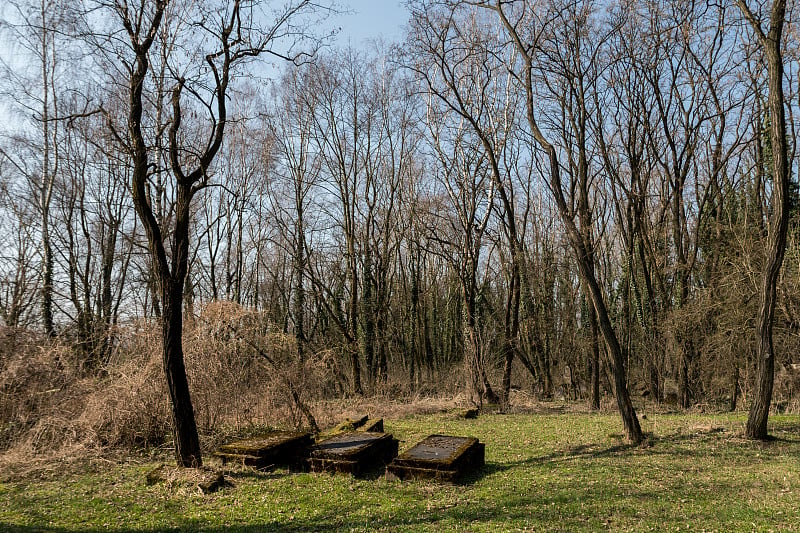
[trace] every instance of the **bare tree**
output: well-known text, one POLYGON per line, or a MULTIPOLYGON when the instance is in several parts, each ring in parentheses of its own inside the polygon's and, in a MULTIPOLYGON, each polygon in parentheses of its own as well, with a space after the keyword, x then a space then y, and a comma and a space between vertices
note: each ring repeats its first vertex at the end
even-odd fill
POLYGON ((663 357, 661 348, 650 349, 664 342, 657 338, 658 302, 666 301, 666 287, 659 291, 664 279, 657 272, 653 240, 660 232, 660 227, 654 227, 664 217, 651 214, 650 189, 656 177, 653 158, 648 157, 648 142, 647 133, 653 111, 651 91, 647 88, 646 77, 640 70, 647 68, 650 49, 641 45, 646 27, 643 15, 622 10, 620 27, 609 43, 609 64, 603 75, 604 90, 595 93, 596 107, 604 112, 595 115, 592 119, 603 169, 609 180, 610 195, 625 253, 623 258, 624 284, 622 319, 627 330, 629 342, 637 325, 647 340, 640 346, 647 361, 647 381, 650 393, 657 402, 661 395, 661 380, 657 359, 663 357), (633 323, 631 315, 636 317, 637 324, 633 323))
MULTIPOLYGON (((31 219, 34 215, 16 200, 21 195, 7 180, 1 180, 0 185, 0 237, 4 243, 3 250, 0 254, 0 317, 7 328, 30 327, 34 319, 33 312, 38 291, 39 277, 37 273, 35 249, 35 238, 31 233, 34 225, 31 219)), ((0 177, 8 173, 3 171, 9 167, 0 157, 0 177)))
POLYGON ((486 236, 495 200, 496 188, 490 174, 485 153, 474 135, 474 131, 454 112, 431 95, 428 106, 427 121, 431 136, 432 147, 439 164, 436 177, 443 190, 437 202, 436 225, 428 229, 431 239, 439 243, 441 252, 457 274, 460 284, 462 303, 462 342, 467 391, 473 403, 481 406, 484 400, 495 404, 500 400, 490 385, 486 371, 486 359, 488 355, 483 337, 484 325, 478 315, 478 300, 482 285, 481 270, 485 273, 488 269, 482 267, 482 258, 486 253, 486 236))
POLYGON ((404 87, 407 81, 399 68, 389 63, 385 55, 377 53, 368 65, 369 80, 365 95, 365 124, 369 140, 364 154, 365 192, 366 209, 362 241, 363 273, 362 315, 363 343, 368 383, 373 389, 379 382, 385 382, 388 376, 388 347, 393 333, 388 315, 395 278, 399 247, 408 221, 398 224, 403 181, 409 179, 418 132, 413 123, 416 113, 413 107, 416 102, 410 98, 404 87))
POLYGON ((765 17, 760 10, 753 11, 745 0, 737 0, 737 4, 748 22, 765 56, 768 73, 768 111, 770 119, 770 139, 772 147, 772 208, 769 224, 769 237, 766 263, 761 284, 761 298, 757 329, 758 335, 757 365, 755 389, 746 427, 746 434, 749 438, 764 439, 768 437, 767 424, 773 389, 775 360, 773 336, 773 325, 777 294, 776 287, 785 252, 789 217, 789 191, 790 175, 783 87, 784 79, 784 69, 782 51, 782 33, 786 15, 787 1, 775 0, 769 11, 768 27, 764 29, 765 17))
POLYGON ((56 255, 64 266, 68 294, 73 310, 69 311, 66 305, 64 312, 70 315, 74 325, 76 345, 82 357, 85 370, 92 372, 100 371, 111 355, 113 327, 116 323, 124 292, 134 239, 124 240, 123 229, 134 217, 132 205, 126 198, 125 184, 131 168, 113 156, 116 148, 109 134, 99 135, 104 126, 99 117, 70 124, 62 144, 61 178, 55 192, 56 213, 62 224, 61 230, 54 237, 56 255))
POLYGON ((14 13, 5 21, 4 29, 10 32, 13 42, 31 58, 38 72, 28 77, 26 70, 10 64, 3 65, 4 75, 12 86, 4 89, 24 111, 25 116, 33 117, 33 129, 17 131, 19 139, 25 138, 34 150, 23 160, 6 153, 7 157, 28 180, 31 188, 31 196, 39 215, 38 221, 41 246, 41 323, 48 336, 56 335, 54 319, 54 254, 51 236, 52 232, 51 207, 54 186, 61 162, 59 137, 61 133, 63 117, 59 98, 73 80, 63 80, 65 47, 65 40, 61 38, 68 31, 70 9, 66 4, 57 1, 39 0, 11 1, 7 7, 14 13))
POLYGON ((351 393, 358 395, 364 394, 361 363, 359 322, 361 313, 360 298, 360 235, 363 222, 361 214, 363 206, 365 152, 369 136, 362 113, 367 81, 362 75, 361 64, 364 59, 350 48, 342 57, 319 63, 315 68, 312 89, 316 94, 317 109, 313 115, 315 127, 314 137, 335 201, 330 206, 332 219, 340 231, 342 265, 344 280, 338 287, 347 294, 337 295, 323 281, 324 275, 312 275, 315 288, 328 309, 344 338, 351 371, 351 393), (342 309, 338 309, 342 296, 346 300, 342 309))
POLYGON ((531 2, 515 2, 515 7, 498 0, 497 2, 477 2, 480 7, 493 10, 498 16, 511 44, 519 55, 519 62, 509 65, 515 72, 525 94, 528 126, 537 145, 545 152, 549 167, 549 177, 548 184, 577 261, 581 278, 586 285, 596 312, 599 325, 610 354, 614 377, 617 405, 624 425, 627 438, 634 443, 638 443, 644 438, 628 392, 625 358, 611 319, 602 289, 594 270, 590 252, 574 218, 575 214, 564 193, 559 156, 556 146, 545 136, 537 117, 537 102, 534 83, 534 71, 537 52, 541 54, 544 31, 550 29, 549 24, 562 9, 558 6, 553 6, 553 11, 540 9, 531 2))
POLYGON ((322 160, 314 150, 313 138, 314 126, 313 114, 316 108, 315 95, 309 83, 309 71, 293 69, 284 73, 273 107, 269 125, 275 140, 276 170, 269 186, 269 199, 274 216, 288 242, 283 243, 292 259, 292 277, 290 319, 295 339, 298 359, 301 364, 305 361, 308 340, 307 327, 309 320, 307 315, 308 277, 308 234, 312 231, 314 221, 309 213, 313 213, 313 189, 319 183, 322 160))
MULTIPOLYGON (((193 198, 212 183, 214 160, 222 147, 228 120, 228 101, 232 79, 236 72, 254 57, 266 52, 289 60, 293 57, 275 51, 274 46, 295 44, 305 28, 297 26, 297 18, 317 8, 310 0, 290 3, 275 12, 271 21, 263 22, 267 16, 260 3, 236 0, 223 6, 201 4, 185 11, 165 0, 159 0, 148 5, 132 5, 125 1, 101 4, 119 25, 127 40, 127 50, 121 50, 118 59, 126 76, 128 102, 123 131, 119 131, 110 118, 109 124, 132 162, 131 188, 134 205, 144 228, 157 276, 162 308, 161 317, 164 351, 164 367, 171 400, 177 463, 184 466, 201 466, 202 457, 184 362, 182 340, 184 291, 189 267, 190 231, 193 198), (151 178, 162 172, 156 146, 148 142, 148 109, 146 95, 149 74, 154 61, 167 61, 167 71, 173 82, 170 99, 167 157, 174 199, 168 224, 157 219, 148 187, 151 178), (184 32, 190 52, 186 57, 153 57, 154 45, 162 35, 160 31, 162 24, 169 24, 174 33, 184 32), (206 123, 184 123, 187 100, 192 107, 206 116, 206 123), (202 39, 190 34, 197 31, 202 32, 202 39)), ((103 34, 95 33, 93 38, 101 39, 103 34)))
MULTIPOLYGON (((540 79, 557 106, 564 114, 557 127, 560 143, 566 160, 565 173, 568 177, 567 200, 573 218, 577 215, 579 233, 587 256, 585 260, 591 277, 597 278, 596 242, 599 238, 597 228, 597 204, 603 200, 595 192, 599 188, 597 173, 592 167, 594 154, 593 145, 599 144, 592 138, 594 131, 591 126, 593 118, 603 113, 595 96, 598 91, 598 77, 604 66, 602 54, 609 35, 602 26, 591 2, 573 2, 556 11, 553 24, 563 29, 547 35, 542 44, 543 53, 539 63, 540 79)), ((593 304, 582 305, 582 325, 588 342, 587 367, 590 383, 590 404, 595 410, 600 408, 599 382, 600 378, 600 344, 597 312, 593 304)), ((581 285, 582 297, 587 303, 593 300, 585 277, 581 285)))
POLYGON ((413 9, 413 24, 409 40, 407 64, 416 74, 428 92, 441 101, 442 106, 450 110, 473 130, 477 142, 486 155, 486 162, 497 194, 504 235, 507 241, 506 250, 510 259, 507 271, 508 286, 505 301, 503 335, 503 375, 500 399, 502 407, 508 407, 512 365, 515 356, 524 357, 519 350, 520 306, 523 292, 528 293, 527 287, 523 287, 524 275, 524 233, 519 229, 518 212, 513 183, 517 173, 524 174, 520 167, 520 154, 515 151, 515 136, 519 131, 515 110, 519 101, 511 77, 505 67, 505 61, 513 61, 513 50, 503 50, 497 35, 498 28, 492 28, 479 11, 462 16, 455 10, 436 8, 436 2, 421 2, 413 9))

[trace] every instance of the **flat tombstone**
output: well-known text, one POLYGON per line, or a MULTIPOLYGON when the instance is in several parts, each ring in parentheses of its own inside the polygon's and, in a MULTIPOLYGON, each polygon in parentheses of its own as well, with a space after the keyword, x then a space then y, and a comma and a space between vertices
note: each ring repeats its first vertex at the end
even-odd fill
POLYGON ((365 432, 377 432, 381 433, 384 432, 384 427, 383 418, 375 418, 373 419, 368 419, 361 427, 357 428, 358 431, 365 432))
POLYGON ((246 439, 222 445, 215 454, 222 459, 223 464, 230 462, 235 462, 259 468, 274 465, 283 465, 293 467, 301 467, 306 459, 313 442, 310 433, 298 432, 274 431, 246 439))
POLYGON ((448 482, 454 482, 467 474, 483 467, 485 463, 485 445, 473 437, 463 437, 439 435, 430 435, 410 449, 397 457, 387 467, 387 476, 399 479, 431 479, 448 482))
MULTIPOLYGON (((317 438, 320 439, 327 439, 337 435, 358 430, 361 431, 370 431, 365 429, 365 424, 369 424, 371 421, 367 415, 360 416, 350 417, 345 418, 342 422, 330 429, 320 434, 317 438)), ((382 428, 379 430, 371 430, 374 431, 384 432, 382 428)))
POLYGON ((367 473, 378 469, 393 459, 398 454, 398 442, 391 434, 374 432, 362 432, 356 431, 337 435, 321 442, 315 446, 310 455, 310 470, 316 472, 329 472, 348 473, 358 477, 367 473))

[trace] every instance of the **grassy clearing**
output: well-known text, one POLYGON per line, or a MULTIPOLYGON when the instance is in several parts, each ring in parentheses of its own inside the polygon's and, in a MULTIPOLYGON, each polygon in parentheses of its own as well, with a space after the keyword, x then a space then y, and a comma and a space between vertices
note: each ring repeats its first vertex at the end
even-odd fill
POLYGON ((617 415, 576 413, 485 415, 475 420, 460 420, 446 413, 386 420, 386 428, 401 440, 401 451, 432 432, 476 436, 486 443, 487 466, 483 474, 463 485, 352 479, 344 476, 292 474, 280 470, 266 474, 238 468, 228 473, 236 487, 205 497, 189 484, 145 486, 145 474, 159 463, 119 464, 90 473, 70 474, 59 480, 30 480, 0 484, 0 530, 15 532, 50 531, 115 531, 120 532, 189 531, 513 531, 523 530, 566 531, 800 531, 800 416, 775 416, 771 418, 772 443, 759 443, 742 439, 743 415, 647 415, 642 427, 653 435, 647 447, 626 447, 621 440, 617 415))

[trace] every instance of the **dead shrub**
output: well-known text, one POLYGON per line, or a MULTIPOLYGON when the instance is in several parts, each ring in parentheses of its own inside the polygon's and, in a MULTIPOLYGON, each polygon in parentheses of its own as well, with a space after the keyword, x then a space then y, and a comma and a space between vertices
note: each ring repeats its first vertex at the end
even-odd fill
MULTIPOLYGON (((299 363, 294 339, 278 331, 258 312, 230 302, 214 302, 205 306, 196 318, 188 323, 184 335, 185 360, 197 423, 206 449, 214 448, 224 436, 256 427, 300 427, 307 423, 307 418, 289 392, 290 386, 294 388, 302 402, 312 402, 331 390, 331 368, 336 365, 337 355, 329 351, 310 355, 303 365, 299 363)), ((138 322, 129 326, 107 366, 105 376, 86 397, 83 412, 79 414, 79 423, 85 441, 97 446, 133 449, 148 449, 166 444, 171 440, 171 414, 162 366, 160 329, 156 323, 138 322)))
POLYGON ((54 340, 35 333, 4 328, 0 333, 0 450, 5 450, 30 433, 34 442, 46 446, 60 443, 63 438, 61 431, 42 426, 42 420, 57 411, 62 418, 70 419, 79 402, 81 384, 79 378, 79 369, 72 358, 69 348, 54 340))
POLYGON ((229 302, 214 302, 205 306, 192 327, 186 335, 184 344, 199 426, 210 432, 222 424, 243 427, 255 425, 287 425, 298 427, 309 421, 305 404, 331 388, 331 366, 335 364, 335 358, 330 352, 310 353, 304 362, 300 363, 294 338, 283 333, 266 319, 261 312, 229 302))
POLYGON ((170 436, 171 421, 166 387, 164 383, 160 351, 152 348, 138 353, 133 353, 117 366, 109 367, 107 376, 92 395, 87 400, 86 407, 81 418, 91 435, 100 446, 147 449, 164 444, 170 436))
MULTIPOLYGON (((29 332, 0 332, 0 452, 0 463, 21 457, 31 465, 45 456, 64 461, 65 452, 92 457, 111 450, 146 450, 171 444, 172 420, 162 365, 161 330, 158 322, 142 320, 119 326, 114 349, 100 375, 87 376, 81 366, 79 353, 70 346, 29 332)), ((301 363, 294 338, 281 332, 258 311, 227 302, 216 302, 206 305, 197 317, 191 317, 184 332, 185 361, 199 430, 205 450, 214 448, 225 437, 267 427, 308 427, 315 418, 322 426, 334 422, 341 404, 334 409, 325 408, 328 400, 341 397, 348 387, 344 351, 334 348, 316 350, 308 345, 301 363)), ((402 396, 403 382, 399 377, 389 376, 381 403, 388 404, 402 396)), ((450 388, 457 391, 456 372, 452 372, 450 388)), ((442 391, 432 385, 429 392, 442 391)))

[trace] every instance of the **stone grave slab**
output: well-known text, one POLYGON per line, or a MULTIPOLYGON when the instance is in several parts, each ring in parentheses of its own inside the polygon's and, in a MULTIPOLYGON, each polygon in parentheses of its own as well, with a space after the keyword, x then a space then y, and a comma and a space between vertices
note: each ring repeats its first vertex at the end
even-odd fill
POLYGON ((259 468, 275 465, 289 466, 295 468, 302 468, 313 443, 311 433, 303 432, 273 431, 246 439, 222 445, 214 455, 221 458, 223 463, 234 462, 259 468))
POLYGON ((387 467, 387 477, 405 480, 410 479, 430 479, 447 482, 454 482, 471 472, 478 470, 485 465, 485 445, 476 438, 440 435, 433 434, 427 437, 411 448, 394 459, 387 467))
POLYGON ((358 415, 360 416, 348 417, 334 427, 320 433, 317 437, 317 441, 319 441, 327 439, 337 435, 363 429, 365 425, 370 422, 368 415, 358 415))
POLYGON ((368 432, 354 431, 337 435, 319 443, 312 449, 309 462, 311 471, 319 472, 347 473, 357 476, 362 476, 383 466, 397 456, 398 450, 398 441, 391 434, 379 432, 368 432))
POLYGON ((384 425, 383 418, 372 418, 367 420, 364 424, 357 429, 358 431, 365 432, 377 432, 381 433, 384 432, 384 425))

